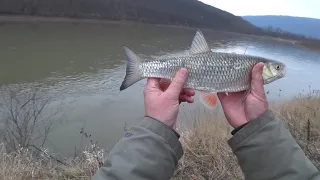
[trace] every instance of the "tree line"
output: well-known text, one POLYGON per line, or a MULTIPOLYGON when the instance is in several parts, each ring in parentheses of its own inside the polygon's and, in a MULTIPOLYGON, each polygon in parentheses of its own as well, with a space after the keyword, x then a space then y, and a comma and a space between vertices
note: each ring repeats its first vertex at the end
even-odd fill
POLYGON ((213 28, 215 29, 247 33, 254 33, 259 28, 257 28, 241 18, 221 10, 205 4, 197 0, 0 0, 0 13, 5 14, 30 15, 79 18, 88 18, 114 20, 131 20, 149 23, 166 24, 213 28))
POLYGON ((268 35, 275 37, 282 37, 291 39, 296 40, 315 40, 317 39, 311 36, 308 36, 300 34, 293 33, 286 31, 285 31, 280 28, 275 27, 271 26, 270 26, 263 28, 264 32, 268 35))
POLYGON ((218 30, 236 32, 247 34, 264 35, 291 39, 296 40, 310 40, 317 41, 310 37, 305 36, 284 31, 278 28, 271 27, 263 28, 259 28, 244 20, 240 17, 231 14, 214 7, 205 4, 197 0, 0 0, 0 14, 21 15, 43 16, 58 17, 85 18, 113 20, 125 20, 142 22, 147 23, 177 25, 188 26, 200 28, 206 27, 218 30))

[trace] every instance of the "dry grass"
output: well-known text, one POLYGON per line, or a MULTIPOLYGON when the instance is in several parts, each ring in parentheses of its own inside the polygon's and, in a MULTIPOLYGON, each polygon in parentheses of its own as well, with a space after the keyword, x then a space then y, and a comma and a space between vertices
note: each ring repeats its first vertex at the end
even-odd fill
POLYGON ((285 104, 281 105, 278 111, 275 111, 281 119, 283 119, 291 133, 301 147, 314 164, 320 171, 320 110, 320 96, 308 96, 306 97, 299 97, 290 101, 285 104))
POLYGON ((226 142, 231 137, 230 133, 232 129, 223 116, 215 114, 206 113, 205 117, 201 117, 201 119, 193 118, 196 119, 195 124, 193 128, 183 132, 181 141, 184 148, 185 153, 179 163, 179 166, 173 179, 182 180, 192 179, 193 180, 206 180, 213 179, 217 180, 238 179, 242 179, 242 173, 240 168, 237 163, 237 160, 226 142))
MULTIPOLYGON (((226 142, 231 137, 230 132, 232 130, 225 120, 223 116, 206 114, 206 117, 196 118, 194 127, 188 130, 183 130, 181 141, 183 145, 185 153, 181 160, 173 178, 176 180, 183 180, 222 179, 226 180, 231 179, 243 179, 243 175, 235 157, 226 142)), ((65 160, 64 164, 58 163, 50 158, 44 153, 36 157, 26 150, 21 150, 15 153, 7 154, 2 150, 0 154, 0 179, 13 180, 56 179, 54 180, 77 179, 90 179, 100 165, 101 162, 106 155, 104 151, 92 145, 88 150, 82 153, 81 157, 65 160)), ((320 98, 315 96, 299 97, 283 104, 274 107, 274 110, 285 123, 305 152, 318 168, 320 168, 320 105, 320 98)))
MULTIPOLYGON (((174 177, 174 179, 188 179, 192 180, 213 179, 243 179, 243 175, 235 157, 226 142, 230 137, 231 130, 229 125, 227 124, 224 116, 214 115, 208 115, 199 119, 197 119, 194 127, 188 131, 184 131, 182 142, 185 151, 185 155, 181 160, 178 168, 174 177)), ((276 113, 279 118, 283 120, 286 126, 290 131, 298 143, 317 168, 320 170, 320 97, 314 94, 310 94, 306 96, 299 96, 282 104, 271 105, 272 110, 276 113)))
POLYGON ((50 158, 48 154, 44 151, 40 154, 36 156, 33 155, 33 153, 26 149, 21 149, 14 153, 6 154, 4 148, 2 148, 0 156, 0 180, 50 180, 69 180, 74 179, 80 180, 91 179, 103 158, 104 158, 104 150, 98 149, 92 145, 88 150, 83 152, 82 156, 72 159, 68 159, 60 163, 50 158))

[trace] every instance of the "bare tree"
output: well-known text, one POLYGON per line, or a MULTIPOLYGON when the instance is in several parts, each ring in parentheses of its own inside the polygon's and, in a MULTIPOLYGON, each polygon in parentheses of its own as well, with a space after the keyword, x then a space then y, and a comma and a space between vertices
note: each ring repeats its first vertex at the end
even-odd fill
POLYGON ((0 89, 1 93, 0 98, 0 127, 1 137, 6 146, 6 150, 9 152, 15 151, 21 148, 35 148, 39 150, 39 147, 43 147, 48 140, 48 136, 52 131, 57 120, 54 120, 59 111, 56 109, 52 112, 49 107, 51 101, 51 97, 49 97, 44 93, 42 93, 35 89, 24 89, 18 86, 16 87, 10 86, 12 87, 3 87, 0 89))

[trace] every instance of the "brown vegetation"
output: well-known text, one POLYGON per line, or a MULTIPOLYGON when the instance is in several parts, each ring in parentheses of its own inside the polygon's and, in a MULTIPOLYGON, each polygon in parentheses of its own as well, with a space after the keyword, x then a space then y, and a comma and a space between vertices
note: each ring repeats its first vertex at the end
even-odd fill
POLYGON ((319 51, 320 49, 320 40, 314 39, 308 39, 306 40, 302 40, 297 42, 297 44, 303 47, 307 48, 311 50, 319 51))
MULTIPOLYGON (((183 179, 201 180, 204 179, 243 179, 243 175, 237 163, 236 157, 232 153, 226 141, 230 138, 230 134, 231 128, 226 122, 223 116, 217 115, 206 114, 206 117, 199 119, 195 118, 195 124, 193 128, 182 132, 182 137, 181 141, 183 145, 185 153, 181 160, 173 178, 178 180, 183 179)), ((67 159, 61 163, 54 160, 47 155, 45 150, 40 156, 35 157, 27 150, 22 149, 16 152, 6 154, 3 148, 0 154, 0 177, 7 180, 50 179, 90 179, 97 168, 101 166, 106 153, 103 149, 99 149, 96 144, 91 144, 87 150, 82 153, 76 158, 67 159)), ((299 97, 283 104, 278 104, 274 111, 284 122, 304 151, 316 166, 320 169, 320 151, 318 147, 320 146, 320 113, 319 109, 320 105, 320 98, 314 95, 313 96, 299 97)))
POLYGON ((320 171, 320 148, 319 150, 320 144, 320 110, 319 112, 320 104, 320 97, 315 95, 313 96, 304 97, 300 97, 285 104, 281 107, 279 111, 276 111, 281 118, 283 119, 291 133, 298 143, 302 148, 306 154, 320 171))
POLYGON ((0 14, 4 15, 25 16, 31 19, 33 18, 29 16, 38 17, 50 17, 56 21, 64 21, 67 19, 58 19, 61 18, 95 20, 128 21, 145 23, 202 28, 208 28, 216 30, 269 37, 278 38, 296 41, 298 45, 317 50, 320 50, 320 40, 293 33, 287 32, 277 28, 270 27, 263 29, 255 26, 242 18, 204 3, 198 0, 114 0, 92 0, 90 1, 84 0, 3 0, 0 3, 0 14))
POLYGON ((266 36, 272 37, 278 39, 276 40, 286 41, 289 43, 298 45, 299 46, 305 47, 309 49, 316 50, 320 50, 320 39, 315 38, 298 34, 293 33, 281 30, 280 28, 274 28, 270 26, 270 27, 264 29, 264 32, 266 36))
POLYGON ((226 141, 231 137, 230 133, 232 129, 223 116, 218 114, 206 113, 205 116, 200 118, 194 117, 195 123, 194 127, 188 130, 184 130, 182 133, 182 137, 181 141, 185 152, 179 163, 178 168, 173 179, 180 180, 200 180, 213 179, 217 180, 236 179, 242 179, 243 177, 240 167, 239 167, 236 159, 226 141))
POLYGON ((0 149, 0 180, 65 180, 69 179, 80 180, 89 180, 99 166, 100 162, 104 156, 104 151, 96 148, 95 146, 91 146, 86 150, 82 154, 75 158, 69 159, 64 160, 62 163, 57 161, 51 157, 45 149, 40 155, 34 156, 32 152, 27 149, 22 148, 16 151, 17 152, 6 153, 4 148, 0 149))

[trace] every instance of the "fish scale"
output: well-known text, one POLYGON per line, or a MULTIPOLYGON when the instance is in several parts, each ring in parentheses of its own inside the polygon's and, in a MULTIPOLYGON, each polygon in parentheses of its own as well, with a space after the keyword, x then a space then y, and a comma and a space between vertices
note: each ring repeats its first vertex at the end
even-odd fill
POLYGON ((201 54, 189 56, 176 57, 164 59, 143 63, 140 66, 140 70, 141 76, 145 78, 149 77, 164 78, 172 80, 176 71, 183 67, 187 68, 189 72, 188 78, 185 87, 200 90, 218 92, 233 92, 246 90, 250 84, 250 71, 257 62, 267 62, 261 58, 252 58, 249 56, 240 56, 236 58, 227 53, 220 53, 210 52, 201 54))
POLYGON ((188 54, 159 59, 146 62, 143 62, 141 58, 128 47, 124 47, 127 60, 126 75, 121 85, 120 89, 121 91, 129 87, 142 79, 150 77, 159 78, 163 78, 173 80, 176 72, 182 67, 187 68, 189 72, 188 79, 184 87, 196 90, 216 93, 219 92, 236 92, 250 89, 251 79, 251 73, 253 68, 257 63, 262 62, 265 64, 262 72, 262 78, 265 85, 285 76, 285 65, 278 61, 256 56, 249 55, 218 52, 212 52, 209 47, 203 35, 200 31, 197 31, 188 54))

